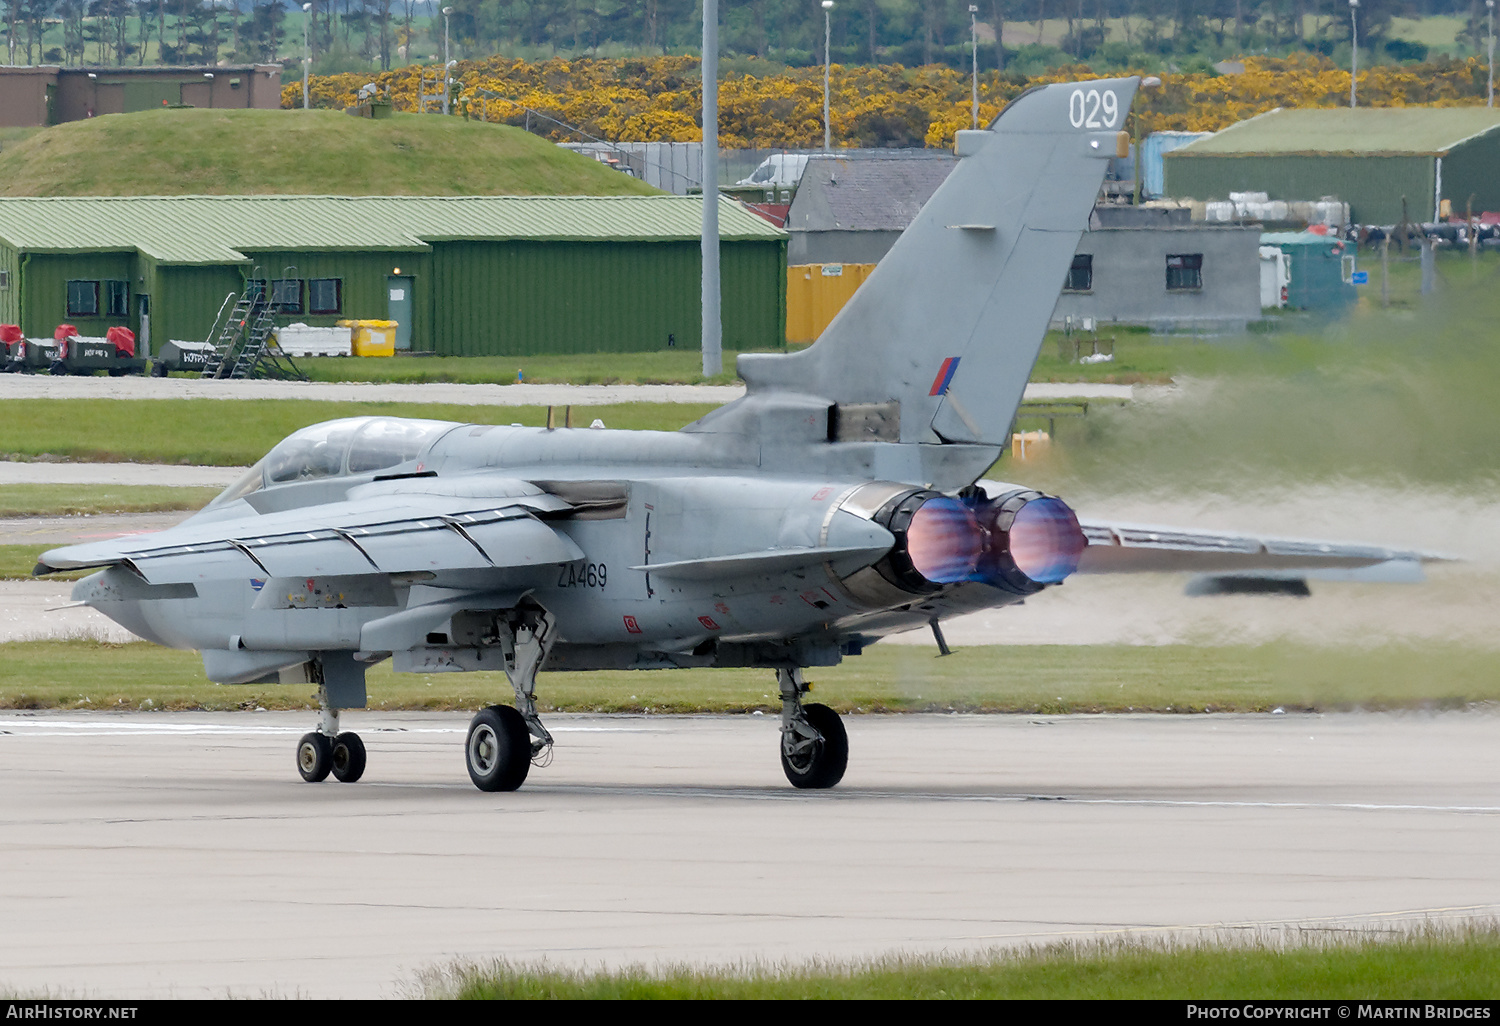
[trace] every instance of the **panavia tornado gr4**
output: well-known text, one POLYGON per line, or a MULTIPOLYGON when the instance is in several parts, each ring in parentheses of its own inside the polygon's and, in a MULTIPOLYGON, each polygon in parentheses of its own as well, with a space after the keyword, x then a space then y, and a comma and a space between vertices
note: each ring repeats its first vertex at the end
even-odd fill
POLYGON ((1021 486, 979 480, 1001 454, 1066 272, 1121 134, 1136 78, 1041 86, 1019 97, 985 130, 958 133, 959 165, 819 341, 801 353, 740 356, 747 394, 678 432, 522 428, 378 418, 331 421, 295 432, 202 511, 166 532, 47 551, 37 571, 100 567, 73 595, 145 639, 199 652, 214 682, 304 681, 317 686, 323 713, 296 751, 304 778, 358 780, 367 756, 358 735, 339 731, 339 711, 366 707, 366 667, 388 658, 402 672, 503 670, 516 700, 478 712, 465 739, 466 768, 481 790, 514 790, 553 742, 534 705, 538 670, 761 667, 777 676, 782 704, 780 760, 793 786, 826 789, 842 779, 849 746, 838 714, 806 701, 805 668, 834 665, 890 633, 927 627, 955 614, 1018 602, 1082 569, 1187 569, 1248 574, 1371 566, 1420 557, 1381 549, 1081 522, 1063 501, 1021 486))

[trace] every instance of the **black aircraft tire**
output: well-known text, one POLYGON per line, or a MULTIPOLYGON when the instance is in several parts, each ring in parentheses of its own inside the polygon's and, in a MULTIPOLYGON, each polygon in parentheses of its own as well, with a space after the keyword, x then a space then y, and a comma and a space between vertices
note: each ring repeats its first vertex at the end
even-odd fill
POLYGON ((297 748, 297 760, 298 770, 303 779, 308 782, 321 782, 327 778, 333 766, 332 744, 326 735, 315 732, 302 736, 297 748))
POLYGON ((151 366, 150 372, 150 376, 160 378, 168 377, 168 369, 165 363, 158 361, 154 361, 151 366))
POLYGON ((786 777, 793 786, 800 789, 825 789, 833 787, 841 781, 847 767, 848 749, 847 733, 838 714, 827 706, 815 703, 803 705, 803 711, 810 725, 823 736, 823 741, 814 748, 803 764, 794 765, 783 752, 781 760, 786 777))
POLYGON ((506 706, 492 706, 480 711, 471 722, 465 745, 465 761, 471 779, 476 787, 484 791, 510 791, 518 789, 526 779, 531 763, 531 737, 524 719, 516 709, 506 706))
POLYGON ((361 778, 366 767, 366 750, 361 738, 354 732, 339 733, 333 741, 331 755, 332 773, 339 782, 355 783, 361 778))

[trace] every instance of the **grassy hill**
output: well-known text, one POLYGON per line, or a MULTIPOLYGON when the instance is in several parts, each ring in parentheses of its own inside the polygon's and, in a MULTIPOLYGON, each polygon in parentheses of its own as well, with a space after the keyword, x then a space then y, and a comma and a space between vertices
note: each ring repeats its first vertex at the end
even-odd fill
POLYGON ((0 149, 0 196, 284 194, 389 195, 601 195, 648 194, 658 190, 519 129, 449 117, 398 114, 388 119, 357 118, 331 111, 170 109, 99 117, 42 130, 0 149))

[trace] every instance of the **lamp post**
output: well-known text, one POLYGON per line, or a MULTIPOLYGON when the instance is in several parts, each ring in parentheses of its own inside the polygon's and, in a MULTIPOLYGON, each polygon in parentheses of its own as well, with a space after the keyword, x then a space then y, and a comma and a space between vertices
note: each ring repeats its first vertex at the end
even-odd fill
MULTIPOLYGON (((1132 111, 1131 115, 1134 147, 1134 182, 1133 205, 1139 207, 1143 198, 1143 185, 1141 175, 1141 141, 1139 119, 1139 113, 1132 111)), ((1142 92, 1153 93, 1160 89, 1162 84, 1161 79, 1156 76, 1149 76, 1142 79, 1140 88, 1142 92)))
POLYGON ((444 89, 442 105, 442 113, 447 116, 450 112, 450 74, 453 63, 450 59, 450 20, 454 7, 445 5, 441 10, 444 18, 444 64, 443 81, 444 89))
POLYGON ((720 233, 719 228, 717 55, 718 51, 718 0, 703 0, 703 11, 701 76, 703 102, 702 121, 703 142, 702 151, 701 290, 701 366, 704 377, 714 377, 722 372, 722 335, 720 269, 720 233))
POLYGON ((310 62, 310 26, 312 3, 308 2, 301 5, 305 15, 304 22, 304 53, 302 83, 303 110, 310 108, 309 97, 308 78, 310 62))
POLYGON ((977 129, 979 108, 978 99, 977 74, 977 16, 978 6, 970 3, 968 10, 971 16, 972 75, 972 128, 977 129))
POLYGON ((1494 63, 1495 41, 1493 22, 1495 0, 1486 0, 1488 36, 1488 76, 1487 107, 1494 108, 1494 63))
POLYGON ((835 5, 834 0, 822 0, 821 4, 825 15, 825 69, 823 97, 824 139, 824 152, 831 152, 831 131, 829 94, 830 83, 831 10, 835 5))
POLYGON ((1350 105, 1351 109, 1357 108, 1357 96, 1356 89, 1358 48, 1357 25, 1357 12, 1359 5, 1359 0, 1349 0, 1351 20, 1351 38, 1352 42, 1351 55, 1351 72, 1350 105))

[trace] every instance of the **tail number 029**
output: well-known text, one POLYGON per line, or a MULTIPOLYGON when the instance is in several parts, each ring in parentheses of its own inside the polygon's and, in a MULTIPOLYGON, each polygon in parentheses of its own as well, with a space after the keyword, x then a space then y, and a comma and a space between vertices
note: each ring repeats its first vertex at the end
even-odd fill
POLYGON ((1113 90, 1074 89, 1069 97, 1069 117, 1073 128, 1113 128, 1118 123, 1120 114, 1117 94, 1113 90))

